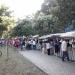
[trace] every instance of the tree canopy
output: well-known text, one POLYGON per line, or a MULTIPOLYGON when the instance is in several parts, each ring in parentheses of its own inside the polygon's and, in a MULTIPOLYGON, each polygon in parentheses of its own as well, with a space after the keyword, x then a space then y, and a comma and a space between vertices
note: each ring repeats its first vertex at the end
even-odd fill
POLYGON ((67 31, 74 30, 75 28, 75 1, 73 0, 44 0, 44 2, 41 7, 41 10, 37 11, 37 12, 32 19, 26 19, 26 18, 23 20, 17 23, 17 26, 11 31, 14 33, 12 33, 15 37, 16 35, 18 36, 27 35, 31 35, 36 34, 43 35, 53 33, 65 32, 65 30, 69 30, 67 31))
POLYGON ((28 36, 29 35, 33 35, 34 34, 33 30, 32 23, 30 20, 24 19, 22 21, 21 19, 18 23, 17 21, 17 26, 13 28, 11 32, 11 36, 23 36, 24 35, 28 36))
POLYGON ((74 25, 75 22, 74 21, 75 21, 75 1, 74 0, 44 0, 44 3, 42 4, 42 7, 41 10, 45 15, 49 15, 52 14, 54 16, 57 17, 58 20, 57 21, 55 24, 56 24, 57 29, 59 27, 60 28, 60 32, 64 32, 65 28, 69 27, 69 28, 71 27, 72 28, 72 27, 75 27, 75 25, 74 25), (45 10, 43 11, 43 10, 45 10), (46 11, 44 12, 44 11, 46 11))
POLYGON ((3 32, 8 30, 8 26, 14 25, 15 22, 11 15, 11 11, 9 11, 9 8, 3 5, 1 5, 0 8, 0 36, 2 36, 3 32))
POLYGON ((59 10, 57 13, 60 23, 61 21, 63 25, 68 25, 70 23, 71 26, 73 20, 75 20, 75 0, 57 0, 60 12, 59 10))

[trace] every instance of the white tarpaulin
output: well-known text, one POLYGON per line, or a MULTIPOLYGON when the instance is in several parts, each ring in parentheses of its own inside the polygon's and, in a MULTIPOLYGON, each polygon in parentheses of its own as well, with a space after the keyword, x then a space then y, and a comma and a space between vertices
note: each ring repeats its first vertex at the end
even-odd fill
POLYGON ((53 34, 45 35, 38 38, 40 39, 45 39, 49 37, 55 36, 64 37, 75 37, 75 31, 70 31, 72 32, 60 33, 53 34))
POLYGON ((38 38, 40 39, 45 39, 49 37, 51 37, 51 33, 50 35, 45 35, 38 38))
POLYGON ((33 38, 39 37, 39 35, 34 35, 33 38))
POLYGON ((40 39, 44 39, 54 36, 60 36, 61 33, 55 33, 57 34, 53 34, 45 35, 38 38, 40 39))
POLYGON ((75 31, 71 31, 71 32, 62 33, 61 36, 62 37, 75 37, 75 31))

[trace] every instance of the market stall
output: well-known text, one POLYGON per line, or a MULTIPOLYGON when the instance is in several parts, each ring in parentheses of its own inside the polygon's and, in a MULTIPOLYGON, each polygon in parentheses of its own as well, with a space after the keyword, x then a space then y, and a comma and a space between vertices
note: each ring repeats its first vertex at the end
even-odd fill
POLYGON ((70 31, 72 32, 68 32, 61 34, 61 36, 59 37, 63 38, 68 39, 70 44, 73 46, 71 47, 69 47, 68 50, 70 60, 75 61, 75 31, 70 31))
POLYGON ((69 42, 72 46, 73 47, 69 47, 68 50, 70 60, 75 61, 75 31, 70 31, 72 32, 60 33, 52 34, 46 35, 39 37, 39 40, 45 41, 49 39, 49 38, 52 39, 50 38, 54 39, 58 39, 61 38, 59 39, 63 38, 67 40, 69 40, 69 42))

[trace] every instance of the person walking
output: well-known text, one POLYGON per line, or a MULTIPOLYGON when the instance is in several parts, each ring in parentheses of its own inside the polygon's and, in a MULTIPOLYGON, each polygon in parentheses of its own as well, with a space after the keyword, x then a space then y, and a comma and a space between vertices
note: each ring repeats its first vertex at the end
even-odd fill
POLYGON ((22 44, 22 49, 26 50, 25 49, 25 39, 23 39, 22 44))
POLYGON ((33 41, 33 50, 36 50, 36 42, 34 38, 33 41))
POLYGON ((51 52, 50 51, 50 47, 51 47, 49 42, 47 40, 46 44, 46 48, 48 52, 48 54, 49 56, 51 52))
POLYGON ((43 55, 46 51, 46 46, 45 41, 43 41, 42 46, 42 53, 43 55))
POLYGON ((54 44, 55 50, 55 55, 58 56, 60 52, 60 42, 56 40, 54 44))
POLYGON ((69 57, 67 49, 67 43, 63 38, 62 44, 61 42, 61 46, 62 56, 62 60, 63 62, 66 57, 69 62, 69 57))

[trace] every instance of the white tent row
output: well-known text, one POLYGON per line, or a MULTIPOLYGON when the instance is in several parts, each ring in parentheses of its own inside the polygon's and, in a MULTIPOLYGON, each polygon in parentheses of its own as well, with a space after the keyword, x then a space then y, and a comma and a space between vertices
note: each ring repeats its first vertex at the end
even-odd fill
POLYGON ((38 38, 40 39, 44 39, 54 36, 60 36, 61 33, 55 33, 57 34, 53 34, 45 35, 38 38))
POLYGON ((59 36, 64 37, 75 37, 75 31, 72 31, 70 32, 63 33, 59 36))
POLYGON ((33 38, 35 38, 39 37, 39 35, 34 35, 33 38))
POLYGON ((45 39, 49 37, 51 37, 51 35, 45 35, 38 38, 41 39, 45 39))
POLYGON ((40 39, 45 39, 49 37, 55 36, 64 37, 75 37, 75 31, 70 31, 72 32, 60 33, 53 34, 45 35, 38 38, 40 39))

